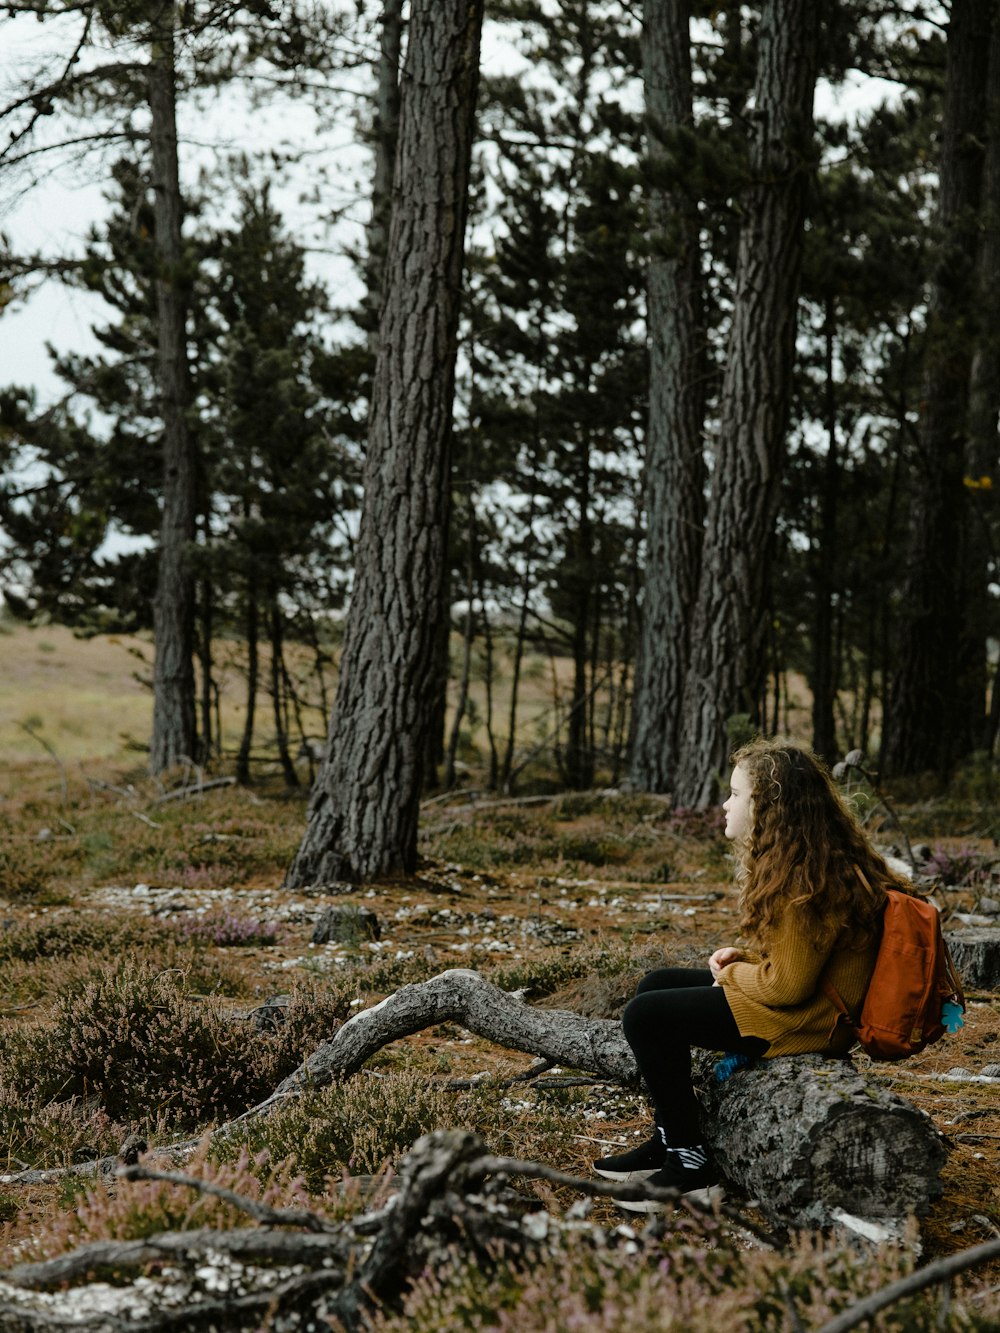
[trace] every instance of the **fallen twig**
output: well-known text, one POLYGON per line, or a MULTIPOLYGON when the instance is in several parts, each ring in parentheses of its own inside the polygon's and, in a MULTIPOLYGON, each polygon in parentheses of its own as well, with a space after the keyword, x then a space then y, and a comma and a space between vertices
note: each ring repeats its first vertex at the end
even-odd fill
POLYGON ((158 805, 193 795, 198 795, 205 791, 218 787, 235 785, 237 779, 232 776, 226 776, 186 786, 167 793, 155 799, 152 804, 158 805))
MULTIPOLYGON (((504 1080, 497 1083, 498 1088, 505 1089, 529 1081, 555 1067, 555 1062, 548 1059, 541 1059, 527 1069, 504 1080)), ((491 1074, 485 1073, 472 1076, 466 1079, 454 1079, 445 1084, 445 1090, 450 1091, 461 1091, 470 1089, 478 1086, 492 1078, 491 1074)), ((585 1080, 589 1082, 594 1080, 585 1080)))
POLYGON ((162 829, 163 825, 153 820, 144 814, 135 810, 131 810, 130 813, 139 820, 148 826, 156 830, 162 829))
POLYGON ((65 809, 68 799, 68 781, 65 766, 53 746, 28 723, 19 721, 15 724, 45 749, 58 766, 61 776, 62 804, 65 809))
POLYGON ((954 1276, 1000 1256, 1000 1240, 993 1240, 938 1260, 898 1280, 857 1302, 818 1329, 816 1333, 846 1333, 894 1303, 933 1285, 947 1281, 954 1276))

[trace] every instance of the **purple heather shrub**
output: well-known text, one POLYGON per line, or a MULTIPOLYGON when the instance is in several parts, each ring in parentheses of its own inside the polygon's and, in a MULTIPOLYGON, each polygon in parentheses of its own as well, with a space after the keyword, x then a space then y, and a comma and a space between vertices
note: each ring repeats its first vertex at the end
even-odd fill
POLYGON ((262 945, 273 945, 279 938, 281 929, 279 923, 272 921, 265 921, 249 916, 242 916, 223 907, 205 913, 185 916, 178 925, 179 934, 185 939, 209 943, 219 947, 262 945))

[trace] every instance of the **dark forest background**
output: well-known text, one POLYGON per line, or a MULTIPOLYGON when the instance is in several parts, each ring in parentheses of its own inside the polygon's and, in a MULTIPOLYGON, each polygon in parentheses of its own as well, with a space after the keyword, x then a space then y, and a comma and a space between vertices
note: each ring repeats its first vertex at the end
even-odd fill
POLYGON ((330 734, 293 883, 413 863, 418 797, 454 781, 475 680, 484 785, 510 791, 531 749, 545 750, 553 780, 572 789, 623 783, 699 808, 711 802, 730 747, 752 731, 785 725, 790 681, 803 682, 812 708, 807 738, 829 760, 860 749, 884 778, 927 775, 943 785, 960 766, 994 767, 998 726, 997 427, 1000 387, 1000 15, 989 0, 933 5, 866 0, 767 0, 759 5, 492 2, 486 5, 98 2, 0 5, 8 23, 50 23, 66 45, 62 66, 9 71, 0 176, 12 193, 83 160, 106 184, 108 210, 79 253, 56 259, 4 247, 0 301, 13 308, 41 283, 68 283, 103 297, 98 353, 56 356, 64 397, 40 407, 31 384, 0 388, 0 574, 13 612, 90 631, 154 634, 152 771, 215 761, 249 782, 260 698, 269 698, 274 745, 289 784, 303 739, 330 734), (282 217, 266 180, 299 170, 319 195, 336 194, 310 141, 280 160, 231 156, 186 189, 177 109, 221 98, 238 83, 258 101, 296 99, 367 149, 366 245, 354 256, 366 295, 351 309, 309 276, 305 246, 282 217), (237 753, 221 755, 215 663, 242 643, 246 723, 237 753), (552 712, 528 741, 518 720, 528 663, 551 665, 552 712), (489 39, 518 49, 531 75, 494 77, 480 61, 482 23, 489 39), (857 117, 821 114, 863 78, 885 92, 857 117), (148 540, 118 557, 103 555, 109 531, 148 540), (227 224, 215 223, 220 193, 234 200, 227 224), (449 677, 458 706, 444 726, 449 677))

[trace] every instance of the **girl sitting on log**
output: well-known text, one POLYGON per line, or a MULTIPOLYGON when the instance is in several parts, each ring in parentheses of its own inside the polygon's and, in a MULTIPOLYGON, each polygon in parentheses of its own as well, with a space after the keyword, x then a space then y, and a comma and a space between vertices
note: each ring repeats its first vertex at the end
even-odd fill
MULTIPOLYGON (((713 952, 707 969, 663 968, 646 974, 623 1014, 623 1029, 653 1103, 655 1122, 652 1138, 633 1150, 595 1162, 596 1173, 616 1181, 646 1180, 651 1184, 707 1197, 720 1178, 702 1143, 698 1104, 691 1082, 691 1047, 701 1047, 752 1059, 812 1052, 841 1057, 855 1040, 821 990, 821 978, 830 980, 856 1018, 874 968, 885 888, 906 886, 867 841, 823 764, 805 748, 782 740, 756 740, 735 752, 724 829, 736 852, 741 932, 749 948, 724 947, 713 952)), ((625 1209, 650 1213, 663 1205, 642 1201, 619 1203, 625 1209)))

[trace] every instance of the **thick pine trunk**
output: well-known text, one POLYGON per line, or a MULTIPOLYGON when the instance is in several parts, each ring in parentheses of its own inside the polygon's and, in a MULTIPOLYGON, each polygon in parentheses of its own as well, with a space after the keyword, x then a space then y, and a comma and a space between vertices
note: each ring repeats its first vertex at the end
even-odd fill
POLYGON ((147 74, 153 171, 158 344, 157 365, 162 421, 163 504, 159 540, 158 580, 154 604, 154 707, 150 762, 151 773, 158 774, 196 755, 196 692, 194 666, 195 583, 188 556, 196 534, 196 462, 186 415, 190 399, 181 227, 182 211, 178 169, 175 95, 173 6, 169 6, 162 30, 153 42, 147 74))
POLYGON ((1000 404, 1000 20, 995 18, 991 36, 986 93, 987 120, 986 147, 982 181, 975 303, 979 318, 971 367, 965 473, 969 480, 967 521, 961 525, 961 559, 963 624, 959 650, 959 706, 963 709, 958 726, 960 754, 992 748, 994 732, 987 703, 988 675, 987 641, 992 631, 991 599, 988 588, 992 558, 991 527, 1000 454, 997 429, 1000 404))
POLYGON ((310 806, 307 830, 286 878, 291 886, 342 879, 365 880, 386 872, 415 869, 419 798, 434 686, 435 651, 442 619, 450 477, 451 422, 464 237, 483 0, 417 0, 412 9, 403 89, 386 282, 365 467, 365 505, 357 547, 356 572, 327 751, 310 806))
POLYGON ((902 622, 896 653, 898 667, 890 697, 883 754, 884 771, 895 774, 933 770, 945 776, 958 755, 961 712, 957 685, 962 617, 959 565, 962 525, 966 518, 964 478, 966 429, 973 342, 974 261, 983 164, 982 135, 990 33, 996 7, 993 0, 954 0, 949 24, 938 211, 941 248, 928 311, 923 397, 902 622))
POLYGON ((649 211, 652 252, 647 273, 650 381, 644 481, 647 547, 643 606, 636 669, 630 742, 629 781, 638 790, 661 792, 671 789, 676 761, 676 736, 689 648, 689 618, 696 590, 703 534, 705 469, 702 438, 705 394, 705 365, 698 213, 694 202, 668 180, 674 151, 669 136, 693 130, 689 0, 670 0, 645 6, 642 46, 648 131, 649 211))
POLYGON ((805 194, 813 164, 812 113, 820 22, 828 6, 815 0, 767 0, 761 11, 750 179, 737 255, 736 288, 722 392, 721 415, 697 597, 691 620, 689 665, 686 671, 674 796, 678 805, 703 808, 713 800, 729 747, 727 721, 738 714, 756 715, 765 673, 770 555, 783 464, 788 401, 794 354, 805 194))

